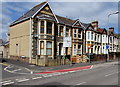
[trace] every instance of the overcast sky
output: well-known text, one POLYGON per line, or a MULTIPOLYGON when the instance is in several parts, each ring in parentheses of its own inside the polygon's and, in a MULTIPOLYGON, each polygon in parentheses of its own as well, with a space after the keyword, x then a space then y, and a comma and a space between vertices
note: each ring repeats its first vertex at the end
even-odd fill
MULTIPOLYGON (((89 23, 95 20, 98 20, 99 22, 99 27, 103 28, 107 28, 108 26, 108 14, 118 11, 118 2, 70 2, 67 1, 63 2, 50 2, 50 4, 55 14, 72 19, 79 19, 80 21, 85 23, 89 23)), ((41 3, 42 2, 9 2, 5 1, 7 2, 2 2, 2 8, 0 8, 1 11, 2 9, 2 13, 0 13, 0 21, 2 18, 2 22, 0 22, 0 26, 2 26, 2 30, 0 30, 0 35, 3 37, 0 37, 6 39, 6 34, 9 30, 9 27, 10 23, 11 23, 17 19, 29 10, 34 6, 41 3)), ((115 27, 115 32, 118 33, 118 15, 111 15, 109 18, 109 27, 115 27)), ((43 1, 45 0, 41 0, 43 1)), ((0 4, 1 6, 1 2, 0 4)))

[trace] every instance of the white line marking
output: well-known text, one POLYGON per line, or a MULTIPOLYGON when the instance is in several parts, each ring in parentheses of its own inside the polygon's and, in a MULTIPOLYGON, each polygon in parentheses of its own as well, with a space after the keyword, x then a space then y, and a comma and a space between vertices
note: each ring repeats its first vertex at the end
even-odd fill
POLYGON ((28 79, 24 79, 22 80, 18 80, 18 82, 22 82, 30 80, 28 79))
POLYGON ((5 83, 1 85, 7 85, 15 83, 13 82, 8 82, 10 83, 5 83))
POLYGON ((61 75, 61 73, 55 73, 52 75, 56 76, 57 75, 61 75))
POLYGON ((9 80, 1 82, 0 83, 2 83, 10 82, 12 80, 9 80))
POLYGON ((86 83, 87 82, 84 82, 76 84, 77 85, 81 85, 86 83))
POLYGON ((51 77, 53 75, 43 75, 43 77, 51 77))
POLYGON ((93 64, 90 68, 91 70, 93 68, 93 64))
POLYGON ((71 73, 76 72, 74 71, 68 71, 71 73))
POLYGON ((120 71, 119 72, 115 72, 110 74, 105 75, 105 77, 113 75, 119 73, 120 71))
POLYGON ((67 74, 69 72, 64 72, 64 74, 67 74))
POLYGON ((18 80, 22 80, 27 78, 18 78, 20 79, 15 79, 18 80))
POLYGON ((21 71, 20 70, 22 69, 17 69, 12 71, 11 72, 21 71))
POLYGON ((35 77, 31 79, 34 79, 32 80, 43 78, 41 77, 35 77))

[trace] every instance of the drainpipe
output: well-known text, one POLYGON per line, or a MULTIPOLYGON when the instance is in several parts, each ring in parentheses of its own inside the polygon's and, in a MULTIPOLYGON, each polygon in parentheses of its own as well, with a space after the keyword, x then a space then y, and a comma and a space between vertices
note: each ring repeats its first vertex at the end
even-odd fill
POLYGON ((32 19, 30 17, 30 41, 29 45, 30 43, 29 54, 29 63, 32 63, 32 19))

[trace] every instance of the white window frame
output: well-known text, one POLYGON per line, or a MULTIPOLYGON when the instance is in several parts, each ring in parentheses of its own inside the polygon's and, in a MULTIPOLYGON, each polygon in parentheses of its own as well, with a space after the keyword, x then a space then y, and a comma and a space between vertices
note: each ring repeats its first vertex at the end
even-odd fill
POLYGON ((79 34, 79 28, 78 31, 78 38, 81 39, 82 37, 82 31, 80 29, 81 32, 79 34), (79 36, 80 34, 80 38, 79 36))
POLYGON ((78 38, 77 37, 77 29, 74 29, 74 38, 78 38), (76 31, 76 32, 75 33, 75 31, 76 31), (75 36, 76 34, 76 37, 75 36))
POLYGON ((77 46, 78 45, 74 44, 74 55, 78 54, 77 53, 77 46))
POLYGON ((78 48, 78 54, 82 54, 82 45, 81 44, 78 44, 78 47, 79 47, 79 45, 80 45, 80 48, 78 48))

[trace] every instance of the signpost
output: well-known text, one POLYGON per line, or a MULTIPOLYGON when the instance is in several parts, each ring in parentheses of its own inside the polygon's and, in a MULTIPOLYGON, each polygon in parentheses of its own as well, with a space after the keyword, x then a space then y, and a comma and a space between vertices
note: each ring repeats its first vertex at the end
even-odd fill
MULTIPOLYGON (((108 52, 108 56, 107 54, 106 63, 109 59, 109 51, 108 52)), ((110 47, 110 45, 106 45, 106 49, 109 50, 110 47)))
MULTIPOLYGON (((64 37, 63 40, 64 54, 65 57, 65 49, 66 47, 70 47, 70 55, 72 56, 72 37, 70 36, 68 37, 64 37)), ((72 64, 72 58, 71 56, 70 59, 71 63, 69 64, 72 64)))

